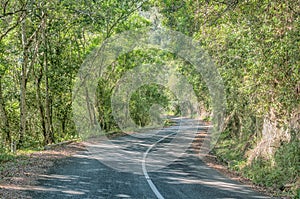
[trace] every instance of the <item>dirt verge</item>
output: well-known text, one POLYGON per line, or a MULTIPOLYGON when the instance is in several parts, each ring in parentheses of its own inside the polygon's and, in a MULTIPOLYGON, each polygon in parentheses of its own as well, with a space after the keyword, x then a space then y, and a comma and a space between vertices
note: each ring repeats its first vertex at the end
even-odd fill
MULTIPOLYGON (((194 148, 195 153, 200 155, 202 160, 210 167, 218 171, 225 176, 233 180, 237 181, 250 187, 254 190, 268 196, 276 198, 287 199, 291 199, 291 197, 277 197, 278 193, 277 191, 272 189, 272 188, 265 187, 254 184, 251 180, 244 177, 242 175, 235 171, 229 169, 225 162, 220 161, 218 157, 211 153, 207 154, 201 156, 200 152, 200 148, 208 132, 204 131, 200 131, 196 136, 192 144, 193 150, 194 148)), ((205 125, 208 123, 202 123, 205 125)))
POLYGON ((46 173, 49 168, 53 166, 56 161, 63 162, 69 157, 77 153, 77 152, 85 150, 85 149, 82 143, 73 143, 65 145, 61 145, 54 147, 49 150, 40 151, 28 154, 19 154, 14 160, 1 163, 0 172, 0 198, 6 199, 27 198, 31 198, 25 194, 24 190, 28 189, 36 184, 36 181, 38 177, 46 173))

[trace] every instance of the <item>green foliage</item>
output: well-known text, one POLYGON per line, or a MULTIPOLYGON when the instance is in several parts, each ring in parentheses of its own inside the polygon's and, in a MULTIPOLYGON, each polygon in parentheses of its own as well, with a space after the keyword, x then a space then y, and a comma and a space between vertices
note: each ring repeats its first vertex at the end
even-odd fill
POLYGON ((297 180, 299 181, 300 164, 299 166, 300 159, 299 140, 295 139, 290 141, 289 143, 284 144, 279 148, 277 150, 275 155, 273 164, 269 161, 262 159, 264 158, 259 158, 250 165, 242 169, 242 171, 245 175, 256 183, 262 185, 275 188, 277 191, 284 190, 289 193, 293 195, 297 194, 296 186, 297 180), (286 185, 292 185, 292 187, 285 188, 286 185))
MULTIPOLYGON (((281 187, 287 183, 294 183, 299 176, 299 139, 292 133, 292 141, 283 143, 269 161, 266 157, 258 158, 251 164, 247 166, 247 152, 254 148, 259 140, 263 138, 262 133, 264 119, 268 119, 281 128, 291 132, 292 121, 298 119, 296 114, 300 103, 300 77, 299 2, 294 0, 288 1, 220 1, 192 0, 176 1, 172 0, 146 1, 117 0, 107 1, 80 0, 76 1, 20 1, 13 0, 0 4, 4 6, 0 11, 0 148, 3 152, 2 160, 14 158, 5 152, 10 151, 11 144, 22 143, 23 148, 35 148, 53 142, 57 142, 78 137, 72 117, 72 89, 75 77, 82 63, 91 51, 100 46, 104 40, 118 33, 152 25, 150 21, 141 16, 140 12, 155 6, 161 15, 152 17, 161 17, 162 26, 181 32, 199 41, 212 58, 224 81, 227 100, 226 116, 223 132, 215 149, 216 154, 226 161, 231 168, 242 172, 257 183, 269 186, 281 187), (21 135, 21 115, 25 115, 25 134, 21 135), (20 105, 23 97, 25 102, 25 109, 20 105), (21 84, 25 84, 25 91, 21 92, 21 84)), ((111 96, 119 79, 128 71, 143 64, 157 64, 172 63, 180 73, 184 75, 192 86, 203 109, 210 113, 212 101, 206 84, 194 68, 175 55, 155 49, 137 50, 118 57, 116 61, 110 65, 98 82, 96 107, 97 111, 97 120, 103 129, 110 133, 119 131, 112 115, 111 104, 111 96)), ((170 91, 157 85, 148 85, 140 88, 130 97, 130 113, 135 122, 141 126, 149 124, 151 116, 151 108, 155 103, 164 108, 167 113, 180 114, 179 107, 170 91)), ((294 194, 298 191, 291 190, 294 194)))
MULTIPOLYGON (((297 111, 300 102, 299 93, 300 72, 299 35, 299 1, 284 2, 280 1, 208 1, 188 1, 176 2, 163 0, 155 3, 164 15, 164 25, 174 30, 180 31, 199 40, 214 60, 225 83, 227 106, 224 130, 214 151, 222 159, 226 161, 232 169, 243 171, 247 161, 246 157, 251 149, 255 148, 256 144, 262 137, 263 119, 272 117, 272 122, 276 122, 278 128, 291 130, 291 122, 293 113, 297 111)), ((246 169, 250 177, 258 183, 280 187, 282 183, 295 180, 295 156, 298 152, 291 146, 296 146, 295 140, 289 143, 283 143, 271 160, 268 160, 264 157, 246 169), (274 161, 276 166, 271 168, 274 161), (283 165, 290 165, 288 168, 283 165)), ((200 101, 209 106, 210 102, 207 91, 202 85, 201 78, 195 79, 197 93, 200 101)))
POLYGON ((0 5, 6 6, 0 12, 0 74, 1 78, 0 85, 0 110, 1 126, 0 133, 1 147, 10 150, 10 143, 17 143, 19 147, 28 148, 38 147, 53 142, 57 142, 78 137, 72 118, 72 90, 74 78, 87 55, 105 39, 116 33, 149 25, 148 21, 138 15, 137 9, 143 6, 143 1, 125 1, 121 3, 117 1, 66 1, 52 2, 46 1, 30 2, 12 1, 4 2, 0 5), (20 115, 25 115, 25 133, 20 134, 20 115), (20 96, 20 86, 21 76, 25 81, 25 94, 20 96), (25 107, 21 111, 20 99, 25 98, 25 107), (21 64, 25 71, 21 70, 21 64), (29 61, 23 64, 25 60, 29 61))
POLYGON ((9 153, 3 152, 5 153, 1 153, 0 156, 0 163, 4 163, 5 162, 14 160, 16 156, 17 155, 9 153))
POLYGON ((151 107, 154 105, 160 105, 161 108, 165 109, 164 113, 168 112, 168 110, 171 99, 166 95, 168 92, 164 87, 157 85, 153 85, 149 85, 143 86, 134 93, 131 97, 131 99, 129 107, 131 115, 131 117, 135 122, 137 124, 142 127, 150 124, 151 122, 151 116, 156 116, 152 114, 157 114, 156 118, 160 116, 157 115, 162 114, 163 113, 151 113, 151 107))
MULTIPOLYGON (((238 144, 236 140, 234 138, 230 138, 228 137, 229 131, 225 131, 227 132, 223 132, 220 137, 220 140, 217 147, 215 147, 214 151, 218 157, 221 157, 226 163, 230 164, 234 161, 236 162, 244 160, 243 159, 243 157, 240 151, 243 149, 243 142, 242 144, 238 144)), ((236 165, 232 165, 230 166, 234 166, 236 165)))
POLYGON ((272 161, 266 159, 262 157, 257 158, 249 165, 245 160, 242 155, 241 151, 243 151, 244 146, 244 142, 238 145, 236 141, 232 139, 228 139, 228 133, 225 132, 220 139, 222 140, 214 150, 214 153, 223 161, 228 164, 228 167, 233 170, 237 171, 253 181, 255 183, 263 186, 270 187, 278 192, 279 196, 280 194, 286 195, 297 196, 297 188, 299 181, 300 166, 299 164, 300 160, 299 139, 294 137, 291 141, 287 143, 283 143, 277 150, 272 161), (281 193, 282 190, 285 193, 281 193))

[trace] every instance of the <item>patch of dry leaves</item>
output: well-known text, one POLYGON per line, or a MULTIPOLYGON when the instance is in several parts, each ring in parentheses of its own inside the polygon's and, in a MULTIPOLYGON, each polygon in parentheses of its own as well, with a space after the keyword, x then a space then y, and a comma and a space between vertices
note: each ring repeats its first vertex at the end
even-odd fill
POLYGON ((72 155, 76 154, 79 151, 85 150, 83 144, 79 143, 72 143, 68 145, 63 145, 57 146, 48 150, 36 152, 18 157, 13 161, 9 161, 2 163, 0 173, 0 198, 6 199, 27 198, 31 198, 26 195, 24 191, 31 188, 29 187, 34 187, 37 179, 40 175, 45 174, 48 169, 57 161, 63 161, 72 155))

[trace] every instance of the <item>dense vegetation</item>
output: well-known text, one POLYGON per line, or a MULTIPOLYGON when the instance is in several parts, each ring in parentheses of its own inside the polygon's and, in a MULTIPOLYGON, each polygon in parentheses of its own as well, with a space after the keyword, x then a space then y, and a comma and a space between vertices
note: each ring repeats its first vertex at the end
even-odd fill
MULTIPOLYGON (((279 0, 267 1, 240 1, 234 0, 222 1, 186 0, 182 1, 164 0, 144 2, 140 0, 108 1, 78 0, 79 1, 58 0, 0 0, 0 153, 6 153, 17 149, 34 148, 78 137, 72 117, 72 92, 75 77, 82 63, 91 51, 102 44, 104 40, 118 33, 152 25, 156 22, 167 28, 178 31, 199 41, 212 58, 222 77, 225 85, 227 101, 225 124, 219 141, 213 152, 229 164, 230 168, 237 170, 257 183, 299 195, 300 152, 299 145, 300 111, 300 19, 300 4, 298 0, 284 1, 279 0), (157 11, 155 17, 146 18, 142 13, 155 7, 157 11)), ((110 97, 118 79, 128 70, 142 63, 159 63, 165 60, 173 61, 180 72, 185 75, 193 86, 202 110, 209 112, 211 108, 208 90, 200 76, 195 74, 191 66, 172 54, 155 49, 150 49, 144 52, 136 50, 121 56, 98 82, 98 101, 96 106, 99 116, 97 120, 105 131, 113 131, 117 129, 111 113, 110 97)), ((150 116, 149 110, 152 104, 159 104, 168 112, 178 113, 172 94, 158 85, 150 85, 141 88, 132 96, 130 104, 132 118, 141 126, 148 124, 150 116)))

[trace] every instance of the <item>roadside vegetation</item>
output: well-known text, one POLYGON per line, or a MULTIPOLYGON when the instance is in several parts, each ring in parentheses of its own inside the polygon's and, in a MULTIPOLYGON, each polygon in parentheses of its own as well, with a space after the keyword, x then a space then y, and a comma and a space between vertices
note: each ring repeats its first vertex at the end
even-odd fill
MULTIPOLYGON (((80 138, 73 121, 72 104, 72 92, 75 78, 81 65, 88 55, 108 38, 127 30, 135 30, 139 28, 160 25, 165 28, 180 32, 200 42, 214 62, 224 82, 227 101, 225 118, 221 136, 212 152, 231 169, 250 179, 255 183, 276 190, 277 194, 296 198, 300 198, 300 151, 299 147, 300 111, 300 5, 298 0, 283 1, 279 0, 267 1, 238 1, 234 0, 222 1, 191 0, 177 1, 172 0, 144 1, 140 0, 106 1, 81 0, 75 1, 64 0, 58 1, 0 0, 0 163, 15 161, 17 151, 36 149, 41 149, 50 144, 80 138)), ((125 72, 141 64, 161 64, 166 61, 173 64, 178 71, 185 76, 193 87, 199 103, 200 113, 206 121, 210 121, 211 101, 207 86, 201 77, 192 66, 176 55, 156 49, 148 49, 144 51, 135 50, 119 57, 108 69, 98 81, 97 100, 94 105, 97 112, 95 119, 106 133, 121 132, 112 115, 111 102, 112 92, 118 81, 125 72)), ((129 103, 130 115, 138 126, 145 126, 151 123, 151 108, 155 103, 162 108, 165 114, 180 114, 178 102, 170 90, 159 85, 151 84, 142 87, 133 93, 129 103)))

